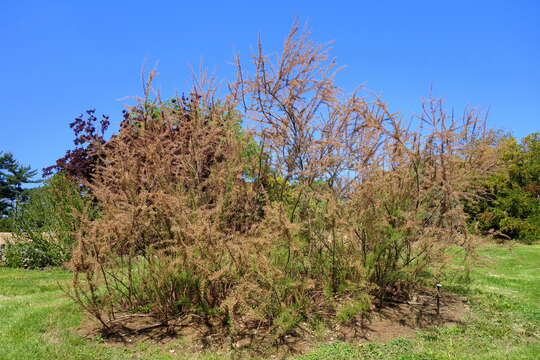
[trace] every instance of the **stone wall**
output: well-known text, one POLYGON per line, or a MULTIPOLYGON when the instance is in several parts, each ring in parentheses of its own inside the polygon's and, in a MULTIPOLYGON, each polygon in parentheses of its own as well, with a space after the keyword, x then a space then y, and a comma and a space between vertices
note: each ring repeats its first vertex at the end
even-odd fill
POLYGON ((6 243, 8 240, 12 238, 12 234, 8 232, 0 232, 0 245, 6 243))

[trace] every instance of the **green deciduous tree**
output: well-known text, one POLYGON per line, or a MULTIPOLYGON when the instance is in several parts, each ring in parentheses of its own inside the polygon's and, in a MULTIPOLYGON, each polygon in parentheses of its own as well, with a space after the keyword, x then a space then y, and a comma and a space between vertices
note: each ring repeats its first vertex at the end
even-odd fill
POLYGON ((498 144, 501 164, 499 171, 481 180, 482 191, 478 199, 467 204, 466 209, 481 232, 490 232, 499 237, 517 239, 528 242, 540 239, 540 133, 533 133, 523 138, 520 143, 512 136, 503 137, 498 144))

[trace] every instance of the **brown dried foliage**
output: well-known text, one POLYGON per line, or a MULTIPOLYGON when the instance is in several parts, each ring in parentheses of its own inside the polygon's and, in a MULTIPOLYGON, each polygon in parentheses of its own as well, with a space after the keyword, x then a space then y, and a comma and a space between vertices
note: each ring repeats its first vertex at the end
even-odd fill
POLYGON ((431 98, 424 103, 421 116, 406 123, 381 100, 359 91, 347 96, 334 84, 335 62, 328 57, 326 47, 313 42, 295 25, 285 42, 282 53, 274 57, 264 55, 261 44, 254 58, 250 75, 238 59, 238 77, 225 100, 216 101, 212 87, 196 86, 189 100, 176 99, 176 105, 149 99, 148 93, 118 135, 99 151, 103 159, 90 186, 101 208, 99 219, 84 219, 72 263, 74 278, 72 296, 106 327, 129 316, 150 316, 162 323, 188 316, 219 317, 232 333, 256 330, 279 338, 294 330, 301 321, 331 317, 342 304, 376 297, 382 305, 386 297, 408 296, 428 275, 435 278, 447 260, 446 249, 457 244, 472 252, 473 242, 467 231, 461 203, 472 180, 491 168, 493 156, 489 133, 478 113, 469 110, 459 117, 445 111, 442 101, 431 98), (241 120, 252 120, 250 129, 238 130, 241 120))

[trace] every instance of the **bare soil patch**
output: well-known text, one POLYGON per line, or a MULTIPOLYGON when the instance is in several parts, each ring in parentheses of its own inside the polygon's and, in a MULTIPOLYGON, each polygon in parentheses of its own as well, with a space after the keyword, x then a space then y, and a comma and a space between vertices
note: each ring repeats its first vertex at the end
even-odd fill
POLYGON ((317 334, 304 323, 298 329, 279 339, 259 336, 256 330, 240 334, 231 334, 218 317, 199 318, 192 315, 173 321, 166 325, 156 323, 151 318, 143 316, 129 317, 117 323, 108 331, 104 331, 98 322, 88 320, 77 330, 83 337, 92 338, 98 336, 108 344, 115 346, 131 346, 141 341, 148 341, 158 344, 165 344, 182 339, 187 348, 177 349, 181 351, 190 351, 194 353, 209 349, 228 352, 233 350, 240 358, 247 354, 271 355, 280 358, 304 352, 321 342, 338 340, 359 343, 370 341, 384 342, 399 337, 413 337, 416 331, 435 325, 441 326, 460 323, 469 309, 467 298, 447 293, 441 293, 439 313, 437 313, 436 292, 424 291, 415 295, 408 302, 387 302, 383 308, 372 311, 368 320, 354 319, 348 324, 335 324, 322 333, 317 334))
POLYGON ((367 341, 377 341, 384 342, 397 337, 413 337, 417 329, 424 329, 430 326, 437 325, 447 325, 460 323, 469 309, 467 298, 451 294, 441 294, 440 300, 439 313, 437 311, 436 293, 423 292, 412 297, 411 301, 405 302, 391 302, 386 304, 386 306, 378 311, 372 313, 370 321, 366 322, 363 327, 345 326, 341 326, 338 330, 341 334, 340 339, 345 340, 358 338, 367 341))

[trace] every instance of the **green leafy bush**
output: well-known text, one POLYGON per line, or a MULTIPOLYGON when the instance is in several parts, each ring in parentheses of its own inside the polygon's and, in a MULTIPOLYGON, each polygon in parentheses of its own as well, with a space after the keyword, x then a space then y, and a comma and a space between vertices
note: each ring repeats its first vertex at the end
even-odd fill
POLYGON ((504 137, 499 141, 498 148, 500 167, 496 173, 486 176, 477 183, 478 195, 465 203, 465 209, 471 217, 472 222, 482 233, 491 233, 498 237, 515 239, 530 243, 540 239, 540 133, 533 133, 522 139, 520 144, 511 136, 504 137))
POLYGON ((81 212, 88 211, 90 203, 81 192, 81 188, 62 174, 57 174, 46 181, 45 185, 27 191, 28 200, 18 203, 11 217, 14 241, 7 246, 6 265, 11 266, 34 267, 41 267, 49 265, 60 265, 70 259, 75 240, 74 235, 79 225, 79 218, 81 212))
POLYGON ((11 232, 12 223, 12 219, 11 218, 6 216, 7 217, 0 217, 0 232, 11 232))
POLYGON ((59 265, 53 257, 45 250, 30 242, 23 241, 21 242, 11 242, 4 245, 1 256, 3 262, 6 266, 11 267, 32 269, 41 268, 52 265, 59 265))

